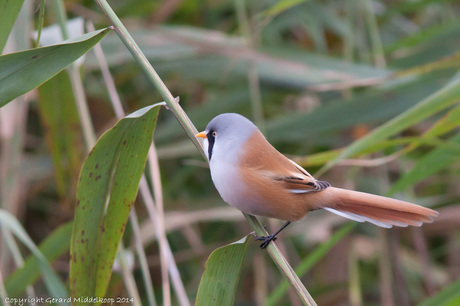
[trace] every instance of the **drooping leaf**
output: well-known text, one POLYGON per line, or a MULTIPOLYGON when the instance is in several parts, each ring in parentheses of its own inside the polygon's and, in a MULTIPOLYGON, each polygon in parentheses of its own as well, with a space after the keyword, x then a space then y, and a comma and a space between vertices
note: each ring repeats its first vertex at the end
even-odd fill
POLYGON ((77 201, 71 245, 70 286, 72 297, 104 297, 111 277, 112 267, 117 251, 118 246, 124 231, 129 214, 137 194, 140 179, 146 162, 148 149, 151 143, 159 109, 158 103, 141 109, 122 119, 111 129, 102 135, 87 158, 83 165, 80 175, 77 192, 77 201))
POLYGON ((0 107, 8 103, 15 98, 33 89, 42 84, 74 62, 88 51, 97 43, 110 31, 110 27, 83 35, 77 38, 65 41, 61 44, 12 53, 0 56, 0 107))
POLYGON ((196 301, 196 305, 234 305, 234 297, 243 262, 246 252, 249 235, 236 242, 214 250, 208 259, 205 265, 205 269, 199 286, 196 301))
MULTIPOLYGON (((40 261, 34 255, 30 255, 25 261, 23 266, 15 270, 5 281, 5 288, 7 293, 11 296, 18 296, 26 290, 26 287, 34 283, 39 277, 41 273, 40 266, 40 261)), ((72 222, 65 223, 67 224, 62 225, 50 234, 38 247, 41 252, 50 263, 68 251, 70 246, 70 241, 72 229, 72 222)))
POLYGON ((370 133, 354 142, 343 151, 333 160, 320 170, 321 173, 335 165, 338 161, 353 155, 364 150, 370 146, 398 133, 411 126, 457 103, 460 99, 460 77, 456 76, 446 85, 441 89, 402 113, 375 129, 370 133))
POLYGON ((410 170, 404 173, 402 177, 391 187, 389 194, 393 194, 398 191, 402 190, 409 186, 413 186, 413 185, 435 173, 452 165, 459 161, 460 153, 460 133, 450 138, 444 145, 439 145, 432 151, 416 161, 410 170))
POLYGON ((4 210, 0 209, 0 225, 5 227, 9 230, 23 243, 27 246, 37 260, 42 275, 46 286, 51 296, 58 298, 68 298, 68 293, 63 283, 59 278, 52 268, 48 261, 45 257, 40 251, 16 218, 8 212, 4 210))

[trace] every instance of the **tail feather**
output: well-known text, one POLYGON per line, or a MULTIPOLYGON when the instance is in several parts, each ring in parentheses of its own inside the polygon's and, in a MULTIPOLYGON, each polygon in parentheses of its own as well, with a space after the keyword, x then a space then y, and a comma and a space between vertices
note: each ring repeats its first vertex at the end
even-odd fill
POLYGON ((409 225, 416 226, 421 226, 424 222, 431 223, 434 217, 438 216, 438 212, 412 203, 385 197, 354 191, 331 187, 324 190, 328 192, 331 198, 327 205, 323 208, 329 211, 344 217, 360 222, 369 222, 381 227, 390 228, 393 226, 404 227, 409 225))

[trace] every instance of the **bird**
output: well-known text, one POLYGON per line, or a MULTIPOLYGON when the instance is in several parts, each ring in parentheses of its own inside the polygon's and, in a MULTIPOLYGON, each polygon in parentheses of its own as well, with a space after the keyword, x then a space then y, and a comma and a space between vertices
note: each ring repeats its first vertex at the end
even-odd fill
POLYGON ((240 114, 232 113, 226 113, 215 116, 208 124, 204 131, 194 135, 203 139, 203 147, 206 153, 213 183, 223 200, 232 206, 247 214, 284 220, 285 224, 272 235, 259 237, 255 239, 263 242, 259 245, 263 250, 273 241, 277 240, 277 235, 291 223, 302 219, 308 212, 321 209, 358 222, 369 222, 383 228, 415 226, 433 222, 433 217, 439 216, 437 211, 405 201, 362 192, 333 187, 328 182, 317 180, 303 168, 274 148, 267 140, 255 124, 240 114))

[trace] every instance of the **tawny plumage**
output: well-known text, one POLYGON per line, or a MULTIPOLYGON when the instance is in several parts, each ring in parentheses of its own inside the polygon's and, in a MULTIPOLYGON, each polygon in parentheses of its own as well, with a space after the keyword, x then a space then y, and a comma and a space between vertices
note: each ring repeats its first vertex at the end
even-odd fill
POLYGON ((404 227, 409 225, 418 226, 425 222, 432 222, 434 217, 439 214, 435 211, 412 203, 371 194, 332 187, 326 182, 317 180, 301 167, 277 151, 265 138, 255 125, 241 115, 233 114, 223 114, 214 118, 208 125, 205 131, 196 135, 205 139, 204 145, 207 150, 213 182, 223 199, 231 205, 248 214, 264 216, 288 221, 278 232, 267 237, 262 237, 263 242, 261 247, 265 248, 272 241, 276 239, 276 235, 292 221, 296 221, 302 218, 311 210, 324 209, 344 217, 360 222, 366 221, 382 227, 400 226, 404 227))

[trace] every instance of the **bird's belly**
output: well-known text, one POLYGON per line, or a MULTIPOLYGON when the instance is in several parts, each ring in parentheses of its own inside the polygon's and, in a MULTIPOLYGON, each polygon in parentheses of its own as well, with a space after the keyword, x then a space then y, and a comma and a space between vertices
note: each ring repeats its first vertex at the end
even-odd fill
POLYGON ((263 204, 259 203, 256 199, 252 199, 247 196, 247 186, 243 181, 237 167, 222 163, 212 165, 211 175, 215 186, 223 200, 234 207, 246 213, 253 215, 265 215, 263 204))

